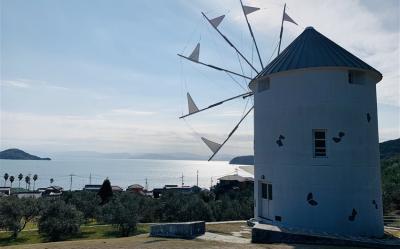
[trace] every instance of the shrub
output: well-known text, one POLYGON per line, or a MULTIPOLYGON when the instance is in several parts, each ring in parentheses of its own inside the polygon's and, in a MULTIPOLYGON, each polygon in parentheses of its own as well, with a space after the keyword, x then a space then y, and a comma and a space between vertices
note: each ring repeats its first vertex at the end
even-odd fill
POLYGON ((77 210, 73 205, 67 204, 61 200, 56 200, 54 201, 48 201, 41 212, 41 216, 38 221, 39 233, 47 237, 50 241, 55 241, 78 234, 80 231, 80 226, 83 222, 83 216, 81 212, 77 210))

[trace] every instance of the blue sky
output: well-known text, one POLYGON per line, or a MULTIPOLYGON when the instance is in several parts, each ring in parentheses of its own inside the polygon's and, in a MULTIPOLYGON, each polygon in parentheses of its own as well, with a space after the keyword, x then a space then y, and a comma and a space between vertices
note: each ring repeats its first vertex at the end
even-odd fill
MULTIPOLYGON (((238 100, 184 122, 176 118, 186 110, 185 91, 190 91, 198 106, 204 106, 230 96, 242 93, 242 89, 225 74, 192 64, 177 57, 177 53, 189 54, 197 42, 201 43, 201 60, 240 72, 241 68, 235 53, 218 36, 201 17, 202 10, 212 17, 222 14, 227 15, 220 28, 256 64, 256 57, 238 1, 228 0, 218 1, 164 1, 160 0, 140 1, 100 1, 78 0, 62 1, 40 0, 35 1, 1 0, 1 148, 16 147, 30 151, 47 152, 85 150, 105 152, 187 152, 208 155, 209 151, 201 142, 199 134, 217 142, 221 142, 240 117, 246 104, 246 100, 238 100)), ((378 101, 381 141, 400 137, 399 40, 399 1, 301 1, 288 0, 288 14, 298 22, 299 27, 286 22, 283 44, 284 48, 307 26, 312 26, 383 73, 384 79, 378 86, 378 101)), ((264 62, 268 61, 277 43, 283 1, 244 1, 246 5, 259 6, 261 10, 250 15, 249 19, 253 26, 264 62)), ((252 117, 249 117, 234 137, 220 153, 226 154, 252 154, 252 117)), ((251 75, 251 70, 243 63, 245 73, 251 75)), ((239 78, 235 79, 244 87, 246 82, 239 78)))

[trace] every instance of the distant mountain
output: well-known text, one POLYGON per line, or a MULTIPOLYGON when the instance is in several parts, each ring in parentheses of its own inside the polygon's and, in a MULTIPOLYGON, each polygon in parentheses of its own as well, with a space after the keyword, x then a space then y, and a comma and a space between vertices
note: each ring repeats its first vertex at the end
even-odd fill
POLYGON ((52 160, 49 158, 43 158, 36 156, 30 154, 23 151, 22 150, 13 148, 14 149, 8 149, 0 152, 0 159, 20 160, 52 160))
POLYGON ((399 139, 391 140, 380 143, 380 153, 381 159, 387 159, 392 157, 395 155, 400 155, 400 137, 399 139))
POLYGON ((229 161, 229 164, 247 165, 254 165, 254 156, 250 155, 246 155, 248 156, 241 156, 235 157, 229 161))
MULTIPOLYGON (((50 153, 51 157, 57 159, 69 159, 67 160, 74 159, 142 159, 165 160, 207 160, 209 155, 201 155, 190 153, 139 153, 135 154, 127 153, 105 153, 90 151, 68 151, 66 152, 56 152, 50 153)), ((221 154, 217 156, 215 160, 222 160, 227 161, 231 159, 232 155, 221 154)))
MULTIPOLYGON (((391 140, 383 142, 379 144, 380 151, 380 155, 381 159, 387 159, 392 157, 396 155, 400 155, 400 137, 399 139, 391 140)), ((250 155, 246 156, 238 156, 229 161, 230 164, 249 165, 254 165, 254 156, 250 155)))

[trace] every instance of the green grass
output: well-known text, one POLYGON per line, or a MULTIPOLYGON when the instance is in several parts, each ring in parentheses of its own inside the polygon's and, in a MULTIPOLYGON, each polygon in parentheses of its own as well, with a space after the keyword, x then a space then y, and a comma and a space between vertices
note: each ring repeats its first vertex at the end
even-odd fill
MULTIPOLYGON (((113 226, 109 225, 103 226, 81 226, 81 233, 73 237, 66 239, 67 240, 85 240, 98 239, 115 238, 120 237, 119 233, 113 226)), ((18 245, 25 244, 30 244, 50 242, 45 238, 40 235, 37 230, 32 231, 23 231, 19 234, 17 239, 10 239, 11 233, 7 232, 0 232, 0 246, 18 245)), ((141 224, 137 226, 136 232, 131 236, 150 232, 149 231, 149 226, 141 224)))

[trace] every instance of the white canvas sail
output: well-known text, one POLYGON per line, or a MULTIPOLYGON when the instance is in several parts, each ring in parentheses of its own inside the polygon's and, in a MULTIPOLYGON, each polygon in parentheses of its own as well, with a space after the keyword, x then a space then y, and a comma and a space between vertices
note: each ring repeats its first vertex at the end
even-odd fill
POLYGON ((298 25, 290 16, 286 14, 286 13, 285 11, 283 18, 284 21, 287 21, 292 23, 296 25, 298 25))
POLYGON ((213 153, 216 153, 221 146, 221 144, 211 141, 203 137, 200 138, 203 140, 203 141, 210 149, 213 153))
POLYGON ((189 57, 189 59, 190 59, 197 62, 199 61, 200 45, 200 43, 198 43, 193 51, 189 57))
POLYGON ((223 15, 218 17, 217 17, 210 20, 210 23, 216 28, 219 26, 223 19, 224 19, 225 15, 223 15))
POLYGON ((243 10, 245 14, 246 15, 250 14, 260 9, 261 8, 254 7, 243 5, 243 10))
POLYGON ((195 112, 198 112, 199 111, 199 107, 198 109, 197 107, 189 93, 186 94, 187 97, 189 110, 189 114, 191 114, 195 112))

